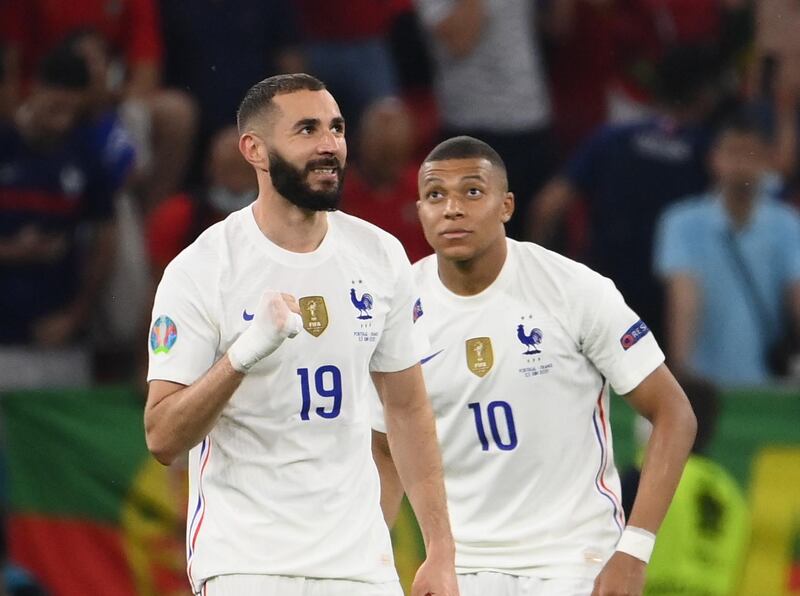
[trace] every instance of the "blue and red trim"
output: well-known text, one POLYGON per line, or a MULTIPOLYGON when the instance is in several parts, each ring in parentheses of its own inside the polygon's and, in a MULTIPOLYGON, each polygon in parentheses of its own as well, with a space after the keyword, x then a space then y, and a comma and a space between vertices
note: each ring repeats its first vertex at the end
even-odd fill
POLYGON ((608 467, 610 450, 608 446, 608 433, 609 433, 603 401, 605 386, 604 384, 599 394, 596 407, 593 413, 592 421, 600 449, 601 455, 600 464, 595 479, 595 486, 599 493, 605 497, 612 504, 614 520, 621 534, 625 525, 624 514, 619 497, 606 485, 604 477, 608 467))
POLYGON ((187 542, 188 560, 187 571, 190 581, 193 585, 192 568, 193 557, 195 550, 196 542, 203 523, 206 511, 206 501, 203 489, 203 479, 206 468, 210 459, 210 455, 212 447, 211 439, 207 435, 202 442, 200 456, 199 460, 200 470, 198 477, 198 496, 196 508, 187 532, 187 542))

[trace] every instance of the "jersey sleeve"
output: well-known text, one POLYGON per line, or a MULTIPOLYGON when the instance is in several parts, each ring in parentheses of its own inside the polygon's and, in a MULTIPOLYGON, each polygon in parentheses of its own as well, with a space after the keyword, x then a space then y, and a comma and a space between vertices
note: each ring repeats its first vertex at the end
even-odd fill
POLYGON ((611 280, 595 274, 588 284, 584 285, 580 299, 582 306, 578 308, 584 313, 581 319, 580 346, 584 354, 610 383, 615 392, 621 395, 627 394, 635 388, 665 360, 664 355, 647 325, 627 304, 611 280))
POLYGON ((393 298, 381 337, 371 358, 370 370, 377 372, 394 372, 406 369, 419 362, 428 346, 428 342, 421 330, 414 323, 413 317, 415 304, 418 297, 410 263, 399 241, 393 238, 389 248, 389 256, 394 266, 396 273, 393 298))
POLYGON ((214 364, 219 343, 219 333, 216 321, 209 310, 196 283, 181 269, 171 266, 166 271, 157 290, 154 302, 148 346, 149 361, 148 380, 165 380, 190 386, 214 364))

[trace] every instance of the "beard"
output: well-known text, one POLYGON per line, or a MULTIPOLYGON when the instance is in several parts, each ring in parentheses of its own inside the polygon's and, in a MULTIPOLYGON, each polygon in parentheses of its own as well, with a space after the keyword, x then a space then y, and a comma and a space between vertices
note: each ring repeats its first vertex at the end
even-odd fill
POLYGON ((300 208, 312 211, 337 211, 341 198, 344 175, 344 171, 338 159, 332 156, 315 160, 308 162, 302 170, 295 167, 275 151, 269 151, 269 171, 273 185, 278 192, 291 203, 300 208), (307 180, 314 168, 333 168, 337 175, 337 182, 317 190, 312 189, 307 180))

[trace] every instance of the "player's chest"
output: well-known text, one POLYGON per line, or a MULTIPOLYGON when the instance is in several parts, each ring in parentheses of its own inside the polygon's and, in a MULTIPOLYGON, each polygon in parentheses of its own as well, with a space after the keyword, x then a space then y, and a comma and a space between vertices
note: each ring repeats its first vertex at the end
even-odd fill
POLYGON ((432 302, 430 309, 425 311, 423 326, 431 345, 431 352, 422 362, 427 387, 435 409, 441 413, 469 402, 499 399, 526 404, 532 402, 531 395, 553 393, 568 380, 585 361, 575 342, 556 317, 538 304, 511 301, 489 308, 457 311, 432 302))
POLYGON ((393 282, 384 274, 369 267, 331 261, 320 267, 306 270, 291 269, 283 266, 267 266, 245 270, 222 283, 223 291, 221 295, 220 344, 224 349, 243 332, 254 318, 261 295, 268 289, 291 295, 297 300, 300 309, 304 331, 288 345, 309 350, 323 345, 346 351, 350 348, 374 347, 381 335, 391 304, 393 282))

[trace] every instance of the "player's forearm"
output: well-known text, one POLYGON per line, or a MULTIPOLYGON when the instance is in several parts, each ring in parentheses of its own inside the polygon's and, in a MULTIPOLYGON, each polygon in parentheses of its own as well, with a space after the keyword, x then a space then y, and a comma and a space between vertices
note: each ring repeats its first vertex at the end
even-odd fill
POLYGON ((380 504, 386 523, 389 528, 393 527, 399 513, 404 490, 391 454, 386 433, 372 430, 372 454, 379 474, 381 490, 381 497, 380 504))
MULTIPOLYGON (((245 375, 234 370, 226 355, 214 364, 205 375, 192 384, 169 394, 161 398, 150 396, 145 411, 145 429, 148 448, 157 460, 163 464, 168 465, 183 453, 199 443, 212 429, 234 392, 242 382, 245 375)), ((150 390, 152 395, 157 382, 152 382, 150 390)))
POLYGON ((441 461, 432 410, 422 387, 402 408, 386 404, 386 421, 391 452, 401 480, 419 522, 428 555, 452 558, 455 554, 447 509, 441 461))
POLYGON ((696 419, 690 406, 681 393, 681 398, 670 396, 664 396, 663 403, 649 418, 654 427, 646 449, 639 487, 628 524, 656 534, 666 514, 694 442, 696 431, 696 419))

